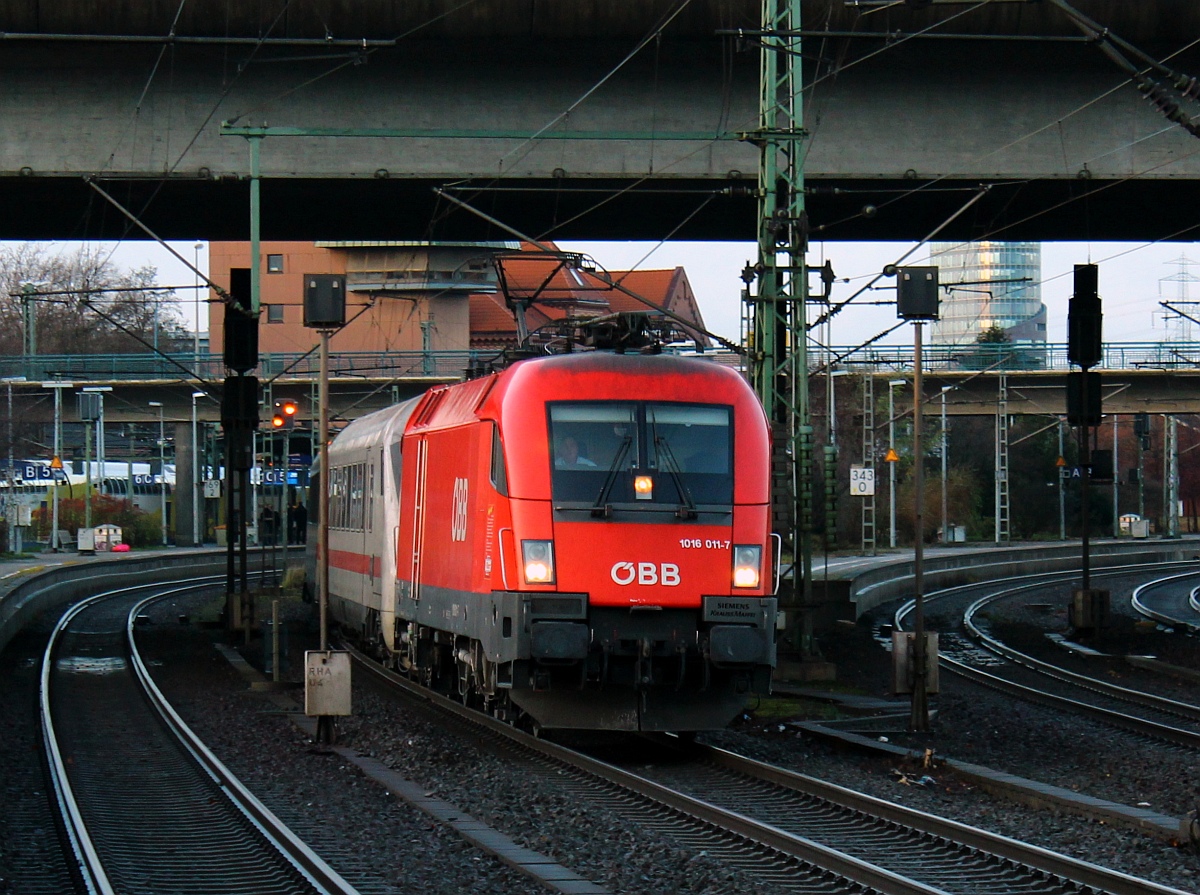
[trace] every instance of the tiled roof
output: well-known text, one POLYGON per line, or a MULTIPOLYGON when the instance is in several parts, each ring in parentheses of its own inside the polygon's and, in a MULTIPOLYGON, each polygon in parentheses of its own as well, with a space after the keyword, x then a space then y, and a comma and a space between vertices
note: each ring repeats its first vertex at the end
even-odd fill
MULTIPOLYGON (((653 310, 638 299, 610 286, 596 274, 561 266, 555 258, 538 257, 539 249, 524 242, 521 249, 531 255, 526 258, 508 256, 503 263, 505 280, 511 297, 531 299, 534 303, 527 312, 528 329, 533 331, 547 322, 571 316, 603 315, 609 313, 653 310)), ((610 273, 612 281, 652 302, 702 326, 703 322, 687 282, 685 269, 678 267, 670 270, 645 270, 610 273)), ((473 295, 470 302, 472 344, 506 338, 515 340, 516 325, 501 296, 473 295)), ((558 247, 551 243, 546 246, 555 251, 558 247)))
MULTIPOLYGON (((680 310, 671 306, 672 292, 676 277, 682 272, 682 267, 669 270, 655 270, 616 272, 611 275, 613 280, 625 288, 661 306, 677 312, 680 310)), ((651 310, 646 304, 614 288, 609 294, 609 302, 614 312, 651 310)))

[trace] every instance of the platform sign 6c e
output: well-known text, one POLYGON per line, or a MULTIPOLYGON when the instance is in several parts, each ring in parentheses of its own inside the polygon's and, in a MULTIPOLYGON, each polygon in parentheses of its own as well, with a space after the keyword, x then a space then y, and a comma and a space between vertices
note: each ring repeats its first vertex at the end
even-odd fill
POLYGON ((850 469, 850 491, 852 496, 875 496, 875 485, 874 468, 852 465, 850 469))

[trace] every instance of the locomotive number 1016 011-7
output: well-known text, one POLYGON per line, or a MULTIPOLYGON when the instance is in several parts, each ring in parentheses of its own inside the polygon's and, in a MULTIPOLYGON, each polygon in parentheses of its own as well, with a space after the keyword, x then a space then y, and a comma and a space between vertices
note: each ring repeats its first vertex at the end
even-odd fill
POLYGON ((685 538, 680 540, 680 547, 686 549, 712 549, 729 550, 731 543, 729 540, 701 539, 693 539, 685 538))

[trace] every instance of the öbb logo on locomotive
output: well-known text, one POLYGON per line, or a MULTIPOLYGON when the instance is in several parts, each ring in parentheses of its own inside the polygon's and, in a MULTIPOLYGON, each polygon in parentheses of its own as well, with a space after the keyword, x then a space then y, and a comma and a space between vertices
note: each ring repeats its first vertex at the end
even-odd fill
POLYGON ((672 587, 680 586, 680 575, 678 565, 671 563, 656 564, 651 562, 637 562, 617 561, 610 570, 610 576, 617 585, 626 586, 635 582, 643 586, 660 585, 672 587))
POLYGON ((452 525, 450 538, 454 541, 466 541, 468 510, 469 483, 467 478, 456 478, 454 481, 452 525))

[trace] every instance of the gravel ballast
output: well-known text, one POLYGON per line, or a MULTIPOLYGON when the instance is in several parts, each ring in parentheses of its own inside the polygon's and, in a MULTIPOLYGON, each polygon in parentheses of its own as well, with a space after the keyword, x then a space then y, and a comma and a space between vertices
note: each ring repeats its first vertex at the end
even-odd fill
MULTIPOLYGON (((936 764, 937 754, 973 762, 1127 804, 1147 803, 1162 812, 1181 814, 1190 809, 1186 793, 1196 793, 1197 757, 1184 753, 1140 756, 1102 727, 1023 704, 944 676, 934 730, 918 737, 904 733, 902 723, 887 738, 917 750, 934 748, 935 767, 902 779, 897 759, 838 750, 802 734, 783 719, 764 720, 752 711, 735 728, 704 737, 712 743, 889 800, 951 818, 1188 892, 1200 890, 1200 860, 1194 847, 1173 847, 1149 836, 1049 810, 1037 811, 987 794, 936 764), (934 782, 919 786, 900 782, 928 774, 934 782)), ((172 601, 153 610, 154 624, 139 629, 139 638, 159 663, 154 674, 182 714, 233 771, 364 893, 480 891, 503 893, 546 891, 539 884, 464 844, 461 839, 373 784, 349 763, 313 744, 278 708, 254 693, 213 647, 211 633, 174 621, 196 605, 172 601)), ((632 820, 551 791, 534 772, 453 735, 356 681, 353 716, 341 722, 338 742, 376 759, 443 799, 613 892, 752 893, 773 891, 771 887, 657 836, 632 820)), ((839 667, 840 685, 870 695, 884 695, 890 675, 890 657, 872 637, 869 619, 831 636, 822 646, 839 667)), ((310 607, 290 602, 284 610, 291 634, 290 680, 299 682, 303 648, 313 646, 310 607)), ((257 664, 263 649, 255 643, 244 654, 257 664)))

